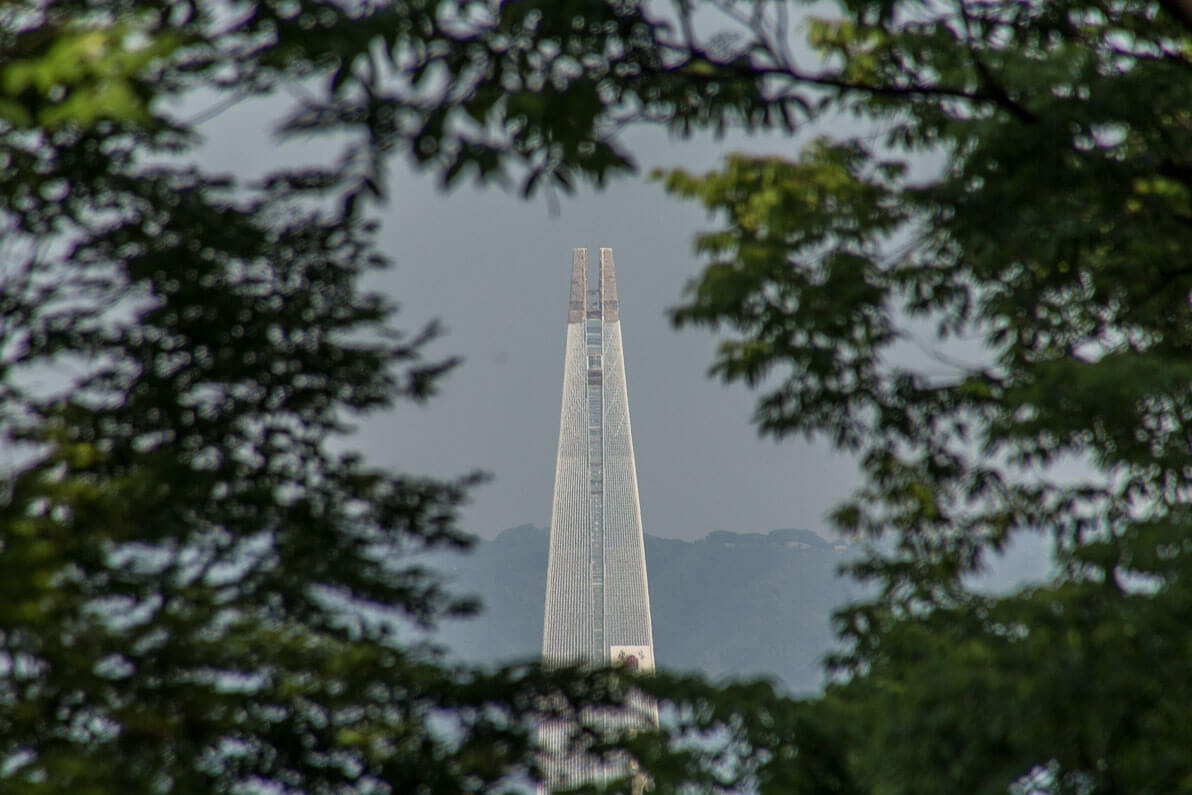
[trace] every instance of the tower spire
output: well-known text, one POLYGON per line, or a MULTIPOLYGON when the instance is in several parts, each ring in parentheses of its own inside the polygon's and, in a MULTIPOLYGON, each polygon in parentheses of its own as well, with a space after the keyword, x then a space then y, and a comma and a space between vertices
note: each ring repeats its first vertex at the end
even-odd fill
MULTIPOLYGON (((586 249, 574 249, 566 344, 561 415, 552 512, 543 643, 544 661, 548 664, 620 664, 643 673, 654 669, 652 630, 640 510, 612 249, 601 248, 599 286, 588 294, 586 249)), ((601 785, 628 772, 622 761, 602 759, 564 748, 569 726, 556 720, 541 726, 548 781, 540 792, 586 784, 601 785)), ((657 726, 657 706, 640 695, 627 711, 605 713, 600 720, 627 727, 657 726)))
POLYGON ((576 248, 573 252, 573 260, 568 317, 568 323, 582 322, 584 318, 586 298, 587 262, 587 251, 583 248, 576 248))
POLYGON ((600 265, 601 293, 603 304, 603 322, 619 322, 619 306, 616 285, 613 252, 611 248, 600 248, 600 265))

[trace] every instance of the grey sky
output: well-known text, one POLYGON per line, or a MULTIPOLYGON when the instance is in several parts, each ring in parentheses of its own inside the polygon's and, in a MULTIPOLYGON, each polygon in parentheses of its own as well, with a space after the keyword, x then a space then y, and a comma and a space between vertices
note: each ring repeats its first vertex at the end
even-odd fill
MULTIPOLYGON (((857 482, 854 463, 796 438, 779 444, 758 438, 749 421, 754 397, 741 387, 726 388, 706 376, 716 338, 702 331, 673 331, 665 315, 700 268, 691 246, 695 233, 714 224, 698 206, 668 198, 660 186, 640 177, 617 180, 601 191, 585 188, 575 197, 560 196, 556 215, 542 196, 526 201, 499 189, 464 185, 449 193, 439 192, 434 175, 417 175, 401 162, 393 165, 390 202, 382 211, 381 247, 397 262, 395 268, 376 277, 373 284, 402 305, 397 324, 408 329, 439 318, 449 333, 432 348, 440 356, 461 355, 465 362, 443 382, 441 392, 423 408, 405 404, 363 422, 353 442, 378 464, 406 472, 450 476, 481 469, 494 478, 476 490, 463 515, 463 527, 484 537, 520 523, 548 524, 559 418, 571 252, 574 247, 612 247, 615 251, 632 421, 645 531, 667 537, 698 538, 715 529, 764 531, 783 526, 826 531, 825 513, 857 482)), ((330 159, 338 152, 331 143, 280 147, 266 135, 281 110, 275 102, 237 106, 203 124, 205 164, 246 178, 294 158, 330 159)), ((694 171, 710 170, 731 149, 761 148, 794 156, 798 144, 777 138, 675 141, 657 129, 638 129, 627 138, 644 174, 656 166, 681 166, 694 171)))
MULTIPOLYGON (((439 192, 434 175, 418 174, 396 161, 391 174, 389 204, 382 209, 381 246, 397 266, 375 277, 372 285, 401 304, 397 325, 413 329, 437 317, 449 331, 431 350, 439 356, 461 355, 464 360, 425 407, 401 403, 392 411, 364 419, 352 442, 374 463, 407 473, 452 476, 483 469, 494 479, 475 490, 462 515, 462 527, 485 538, 521 522, 548 525, 559 420, 571 251, 577 246, 614 248, 643 522, 648 534, 697 539, 716 529, 761 532, 780 527, 801 527, 828 534, 826 513, 859 483, 854 461, 796 437, 780 443, 759 439, 749 420, 755 396, 741 386, 725 387, 705 375, 717 344, 713 334, 697 330, 673 331, 665 314, 701 267, 691 248, 696 232, 717 225, 698 205, 669 199, 660 186, 640 176, 617 180, 601 191, 584 187, 575 197, 560 196, 557 215, 541 197, 525 201, 499 189, 464 185, 449 193, 439 192)), ((267 135, 283 111, 275 101, 239 105, 204 124, 204 165, 249 178, 277 165, 337 157, 333 142, 280 146, 267 135)), ((656 128, 632 129, 626 139, 645 175, 653 167, 680 166, 699 173, 715 167, 729 150, 745 150, 796 156, 801 142, 776 136, 676 142, 656 128)), ((907 343, 897 354, 932 372, 953 376, 956 371, 907 343)), ((976 340, 949 348, 959 358, 977 361, 987 356, 976 340)), ((927 323, 921 337, 930 344, 927 323)))
MULTIPOLYGON (((465 187, 445 195, 436 191, 434 180, 398 167, 393 174, 394 199, 386 214, 382 240, 399 265, 380 279, 385 291, 402 302, 405 323, 441 317, 450 334, 435 347, 444 354, 462 353, 466 361, 445 383, 441 394, 423 409, 404 408, 369 422, 358 439, 375 461, 415 471, 449 475, 477 467, 490 471, 495 480, 477 491, 465 514, 465 526, 483 536, 526 521, 545 526, 550 508, 563 368, 563 346, 572 247, 614 248, 643 518, 648 533, 676 537, 699 537, 716 528, 755 531, 790 526, 824 530, 824 513, 856 482, 853 463, 797 439, 780 444, 758 439, 749 421, 753 397, 742 388, 726 388, 704 375, 716 345, 712 335, 695 331, 674 332, 664 314, 700 268, 691 248, 694 233, 712 223, 699 207, 669 199, 660 187, 641 178, 616 181, 603 191, 583 190, 576 198, 563 197, 553 218, 544 199, 522 201, 500 190, 465 187)), ((643 166, 682 165, 693 170, 711 169, 728 146, 711 140, 679 145, 657 130, 639 130, 629 138, 643 166)))

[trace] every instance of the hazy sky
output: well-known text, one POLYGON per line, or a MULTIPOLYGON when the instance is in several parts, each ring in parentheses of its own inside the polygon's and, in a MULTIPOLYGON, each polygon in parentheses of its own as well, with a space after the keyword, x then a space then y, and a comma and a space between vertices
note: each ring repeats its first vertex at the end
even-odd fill
MULTIPOLYGON (((857 482, 854 463, 796 438, 779 444, 758 438, 749 421, 754 397, 742 387, 725 387, 705 375, 717 341, 709 332, 672 330, 665 314, 701 267, 691 250, 694 234, 715 224, 700 207, 668 198, 660 186, 640 177, 617 180, 601 191, 585 188, 573 197, 561 196, 555 214, 542 196, 526 201, 499 189, 466 185, 442 194, 433 176, 413 174, 402 162, 393 164, 390 202, 382 211, 381 245, 397 265, 372 283, 402 305, 397 324, 412 328, 438 317, 449 333, 432 348, 440 356, 461 355, 465 362, 444 381, 440 393, 423 408, 401 403, 394 411, 366 419, 354 441, 376 463, 413 474, 454 475, 478 469, 491 473, 493 480, 476 490, 463 515, 463 527, 483 537, 525 522, 546 526, 550 515, 563 372, 564 340, 572 248, 612 247, 615 254, 632 423, 644 525, 649 534, 696 539, 713 530, 764 531, 780 527, 803 527, 824 532, 826 512, 857 482)), ((204 124, 206 164, 249 176, 284 156, 265 133, 277 106, 236 107, 204 124)), ((794 156, 798 145, 780 138, 676 141, 657 129, 639 129, 626 137, 645 174, 654 166, 681 166, 694 171, 711 170, 730 149, 757 148, 794 156)), ((335 147, 316 144, 301 147, 303 157, 335 157, 335 147)))
MULTIPOLYGON (((545 526, 550 512, 562 382, 566 316, 572 248, 612 247, 615 255, 632 424, 645 531, 661 536, 700 537, 715 529, 759 531, 792 526, 823 530, 825 512, 856 482, 853 463, 796 439, 779 444, 759 439, 749 422, 754 397, 741 387, 726 388, 705 375, 716 344, 712 334, 693 330, 673 331, 665 315, 700 268, 692 250, 692 235, 713 223, 699 207, 669 199, 658 185, 636 177, 563 199, 554 217, 542 199, 525 202, 501 191, 463 188, 444 195, 435 191, 433 181, 399 169, 394 173, 394 199, 386 218, 382 244, 399 266, 383 278, 384 290, 402 302, 406 322, 440 317, 450 332, 436 350, 464 355, 465 363, 445 382, 442 393, 424 409, 403 409, 370 422, 360 440, 377 462, 441 475, 478 467, 491 472, 495 480, 478 490, 466 513, 465 526, 483 536, 526 521, 545 526)), ((712 168, 724 148, 713 141, 679 147, 655 130, 631 137, 644 166, 679 165, 698 171, 712 168)))

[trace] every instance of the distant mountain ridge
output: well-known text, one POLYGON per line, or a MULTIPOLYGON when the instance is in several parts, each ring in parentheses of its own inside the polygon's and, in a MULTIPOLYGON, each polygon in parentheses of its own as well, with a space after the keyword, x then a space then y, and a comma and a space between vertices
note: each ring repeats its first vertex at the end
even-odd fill
MULTIPOLYGON (((829 615, 856 593, 856 585, 836 572, 854 551, 850 545, 831 542, 805 529, 781 529, 766 533, 741 533, 719 530, 696 542, 645 536, 656 658, 659 665, 678 670, 696 670, 713 677, 769 675, 796 692, 817 689, 822 682, 821 660, 833 643, 829 615)), ((480 596, 486 608, 478 617, 445 625, 438 638, 460 659, 481 663, 536 658, 540 655, 549 531, 523 524, 504 531, 491 540, 479 542, 470 554, 436 558, 435 565, 450 575, 455 591, 480 596)))
POLYGON ((703 540, 711 543, 733 545, 741 544, 769 546, 779 544, 786 546, 800 545, 805 548, 834 549, 841 550, 847 548, 846 544, 831 544, 813 531, 802 529, 777 529, 767 533, 741 533, 719 530, 711 532, 703 540))

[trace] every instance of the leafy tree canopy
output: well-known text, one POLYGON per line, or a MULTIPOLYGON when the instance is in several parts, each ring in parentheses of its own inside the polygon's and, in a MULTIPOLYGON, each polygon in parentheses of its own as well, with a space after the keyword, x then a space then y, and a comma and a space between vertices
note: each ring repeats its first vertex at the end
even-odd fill
MULTIPOLYGON (((1189 543, 1192 398, 1191 273, 1184 263, 1192 238, 1189 212, 1192 76, 1192 15, 1182 3, 953 2, 843 2, 840 17, 807 25, 831 86, 817 108, 851 114, 865 121, 859 134, 817 141, 792 158, 732 157, 717 172, 663 174, 671 192, 702 202, 722 224, 697 242, 710 264, 673 316, 679 325, 709 325, 726 331, 713 371, 761 390, 755 421, 767 434, 824 436, 860 458, 865 483, 833 516, 843 531, 891 539, 891 549, 856 566, 881 595, 838 616, 846 647, 835 661, 843 679, 815 706, 819 734, 842 766, 810 791, 904 793, 1007 792, 1183 792, 1192 788, 1186 749, 1192 726, 1173 706, 1188 697, 1189 543), (1053 583, 1000 598, 974 595, 965 580, 1018 535, 1035 531, 1052 538, 1059 572, 1053 583), (906 349, 926 337, 939 359, 926 369, 906 349), (940 168, 926 168, 918 152, 935 152, 940 168)), ((790 69, 772 70, 760 28, 749 46, 750 67, 774 86, 805 86, 790 69)))
POLYGON ((1190 790, 1189 747, 1188 521, 1192 408, 1188 269, 1192 9, 1182 2, 839 1, 835 7, 725 0, 644 7, 629 2, 175 2, 18 0, 0 5, 0 279, 0 428, 13 462, 0 492, 0 778, 14 791, 487 792, 533 770, 533 713, 623 694, 618 678, 518 669, 488 675, 455 673, 396 641, 371 607, 384 604, 422 622, 465 608, 426 574, 394 562, 408 549, 465 543, 452 518, 467 485, 381 472, 328 446, 355 414, 427 397, 450 362, 425 362, 421 348, 434 331, 398 333, 387 301, 358 287, 360 273, 385 263, 373 245, 368 203, 384 195, 384 159, 404 154, 450 183, 468 175, 533 190, 607 180, 634 167, 616 132, 631 121, 659 122, 678 134, 734 126, 791 131, 824 115, 859 117, 859 133, 817 141, 792 158, 732 156, 716 172, 660 174, 670 192, 704 203, 721 225, 697 243, 709 263, 674 320, 723 329, 715 373, 759 388, 758 427, 774 436, 819 435, 860 456, 866 481, 834 517, 841 529, 892 541, 857 568, 879 595, 841 614, 840 680, 821 698, 792 703, 761 684, 715 690, 663 676, 644 686, 675 707, 677 730, 622 741, 666 792, 695 774, 707 789, 747 784, 768 792, 1176 792, 1190 790), (245 182, 186 164, 196 131, 168 102, 201 89, 229 102, 286 88, 295 101, 278 134, 329 136, 340 156, 245 182), (996 599, 971 593, 964 579, 1018 534, 1051 536, 1061 571, 1054 583, 996 599), (931 372, 906 364, 905 340, 929 324, 939 343, 977 339, 984 353, 931 372), (815 55, 796 48, 793 20, 801 20, 815 55), (931 175, 913 158, 926 150, 943 161, 931 175), (1059 477, 1053 464, 1079 460, 1081 475, 1059 477))
POLYGON ((609 680, 549 676, 527 667, 486 674, 448 670, 431 654, 394 638, 399 619, 424 624, 472 608, 402 556, 431 546, 465 547, 454 513, 473 476, 449 483, 378 470, 333 444, 356 415, 427 397, 452 361, 426 361, 422 348, 437 330, 398 331, 388 299, 361 290, 360 275, 383 264, 362 198, 381 194, 383 157, 414 124, 435 125, 429 102, 383 95, 380 73, 404 69, 409 58, 459 65, 471 57, 449 11, 413 4, 55 2, 9 2, 0 6, 0 422, 7 468, 0 486, 0 789, 9 792, 490 792, 534 773, 534 713, 608 697, 609 680), (250 183, 187 162, 196 141, 195 121, 170 110, 198 90, 217 106, 286 85, 306 97, 282 125, 283 134, 336 133, 344 151, 329 164, 280 169, 250 183))

